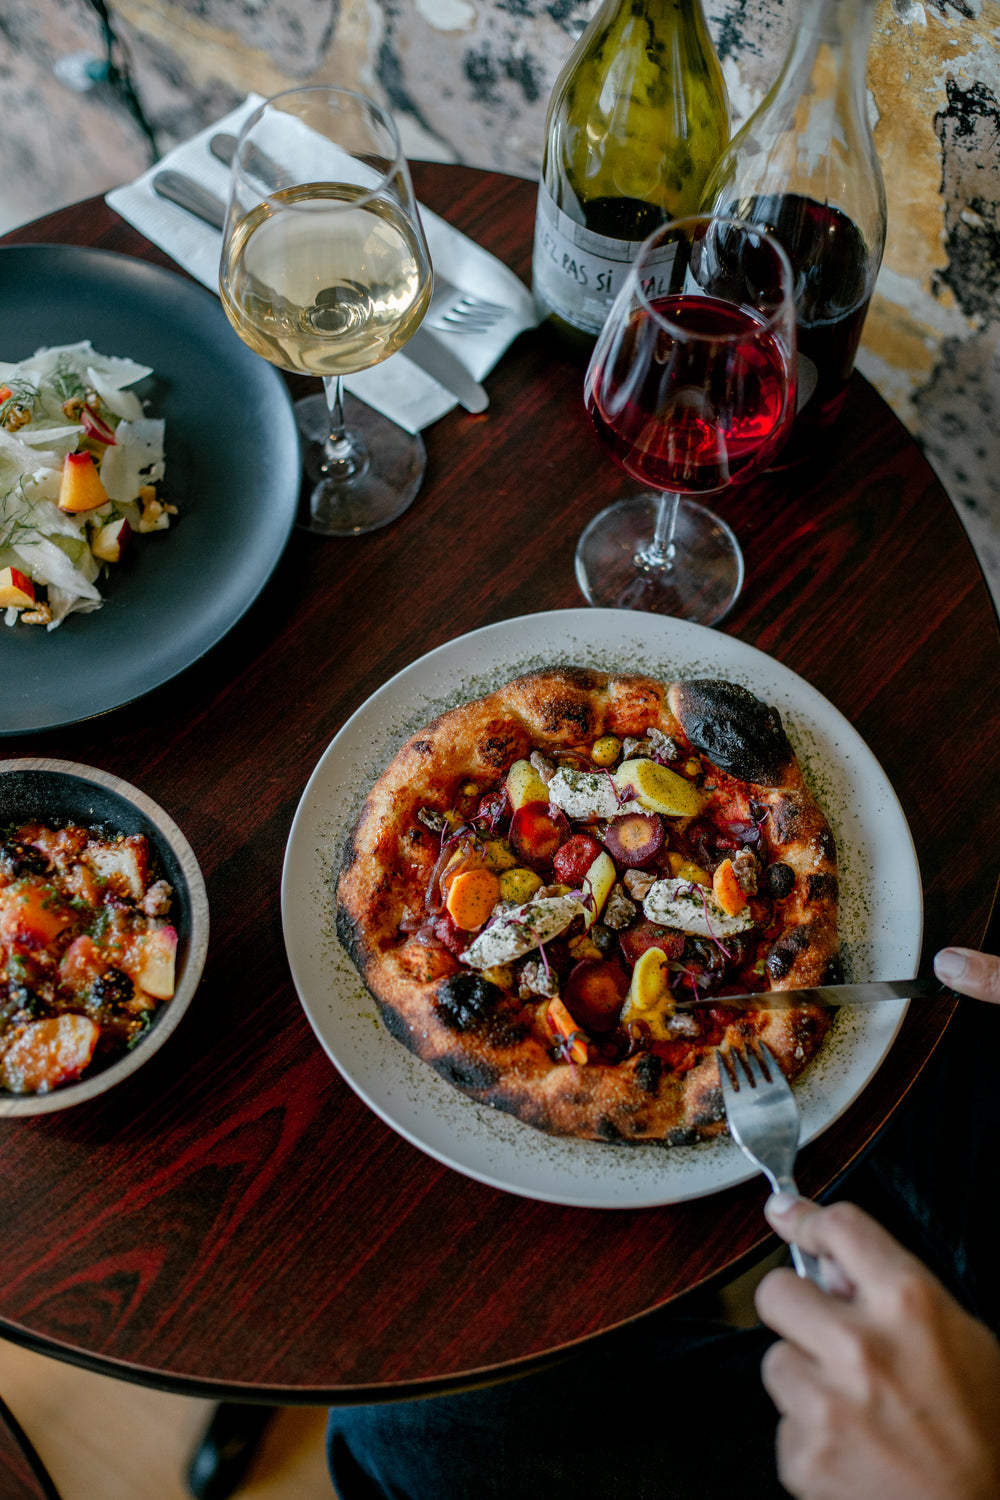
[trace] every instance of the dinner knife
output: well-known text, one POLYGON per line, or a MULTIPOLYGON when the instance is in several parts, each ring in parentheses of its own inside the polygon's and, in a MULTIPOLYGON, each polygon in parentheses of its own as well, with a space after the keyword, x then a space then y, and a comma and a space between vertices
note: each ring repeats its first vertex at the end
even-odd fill
POLYGON ((728 1007, 735 1010, 786 1009, 806 1004, 813 1004, 829 1008, 844 1006, 867 1006, 885 1001, 935 998, 952 1002, 957 997, 933 978, 877 981, 784 991, 774 991, 752 994, 679 998, 676 1004, 677 1011, 690 1011, 706 1006, 728 1007))
MULTIPOLYGON (((485 411, 489 402, 488 394, 480 383, 476 382, 459 359, 432 330, 420 326, 408 339, 403 351, 416 364, 451 393, 466 410, 473 414, 485 411)), ((155 173, 151 185, 157 194, 219 230, 225 226, 226 209, 222 201, 194 180, 173 169, 165 169, 155 173)))

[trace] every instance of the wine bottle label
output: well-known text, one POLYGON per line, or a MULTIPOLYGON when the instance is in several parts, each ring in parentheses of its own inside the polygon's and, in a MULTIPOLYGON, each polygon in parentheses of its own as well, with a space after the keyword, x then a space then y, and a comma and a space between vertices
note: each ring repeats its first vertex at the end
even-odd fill
MULTIPOLYGON (((583 332, 595 334, 599 332, 638 252, 642 241, 614 239, 597 233, 572 219, 558 207, 544 183, 539 183, 532 271, 535 296, 547 310, 583 332)), ((673 259, 674 247, 668 245, 664 252, 664 266, 673 259)))

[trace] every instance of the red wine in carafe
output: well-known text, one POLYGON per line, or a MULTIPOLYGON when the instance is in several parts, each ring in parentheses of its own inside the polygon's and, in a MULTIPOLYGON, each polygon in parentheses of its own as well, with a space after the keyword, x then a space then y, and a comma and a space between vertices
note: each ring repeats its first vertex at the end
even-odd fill
POLYGON ((693 494, 715 492, 763 467, 780 446, 792 416, 785 357, 776 339, 749 313, 717 299, 676 295, 653 300, 651 307, 662 318, 698 337, 688 344, 662 327, 654 336, 647 315, 636 314, 616 355, 622 382, 613 369, 589 372, 585 403, 597 435, 625 471, 642 482, 664 490, 693 494), (645 372, 639 383, 634 379, 637 368, 645 372), (648 346, 655 336, 655 352, 648 346))
POLYGON ((717 162, 704 192, 703 207, 730 212, 771 226, 787 251, 795 277, 802 408, 790 441, 780 459, 781 466, 822 450, 841 406, 887 238, 884 185, 868 112, 866 68, 877 0, 802 0, 800 20, 776 81, 717 162))
POLYGON ((787 251, 793 267, 800 385, 814 388, 800 410, 796 425, 813 433, 835 421, 842 407, 871 297, 870 259, 860 232, 847 216, 835 208, 793 194, 758 197, 734 205, 730 211, 737 216, 768 225, 787 251))

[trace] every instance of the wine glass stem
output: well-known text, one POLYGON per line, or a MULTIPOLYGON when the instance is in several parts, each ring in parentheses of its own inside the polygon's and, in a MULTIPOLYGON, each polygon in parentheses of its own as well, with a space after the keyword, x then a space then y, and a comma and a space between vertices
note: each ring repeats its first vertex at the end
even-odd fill
POLYGON ((679 494, 661 493, 657 509, 653 540, 638 552, 635 559, 636 566, 645 570, 671 571, 675 558, 674 538, 680 498, 679 494))
POLYGON ((324 480, 339 483, 349 482, 367 471, 370 461, 370 453, 362 436, 356 430, 349 431, 345 425, 342 381, 340 376, 323 378, 324 391, 329 414, 330 430, 324 444, 324 460, 319 470, 324 480))

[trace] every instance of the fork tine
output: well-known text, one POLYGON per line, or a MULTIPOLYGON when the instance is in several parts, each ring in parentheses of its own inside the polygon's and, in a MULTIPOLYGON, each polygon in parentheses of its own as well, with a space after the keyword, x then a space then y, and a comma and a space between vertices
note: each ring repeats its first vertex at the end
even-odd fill
POLYGON ((766 1048, 760 1044, 749 1046, 743 1053, 743 1060, 750 1076, 752 1086, 756 1087, 759 1083, 772 1083, 772 1076, 768 1065, 769 1057, 766 1048))

